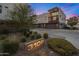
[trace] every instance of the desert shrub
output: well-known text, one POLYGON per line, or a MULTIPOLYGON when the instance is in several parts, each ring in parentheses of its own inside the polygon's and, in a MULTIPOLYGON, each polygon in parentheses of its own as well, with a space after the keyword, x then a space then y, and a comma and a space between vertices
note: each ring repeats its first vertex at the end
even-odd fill
POLYGON ((19 42, 15 41, 14 43, 14 41, 4 40, 2 46, 3 44, 3 53, 8 53, 8 55, 12 55, 16 53, 19 47, 19 42))
POLYGON ((44 33, 43 36, 44 39, 48 39, 48 33, 44 33))
POLYGON ((48 47, 54 51, 60 54, 60 55, 64 55, 64 56, 68 55, 72 56, 70 55, 74 55, 77 54, 77 50, 71 43, 64 39, 58 38, 51 38, 53 39, 49 39, 48 42, 48 47))

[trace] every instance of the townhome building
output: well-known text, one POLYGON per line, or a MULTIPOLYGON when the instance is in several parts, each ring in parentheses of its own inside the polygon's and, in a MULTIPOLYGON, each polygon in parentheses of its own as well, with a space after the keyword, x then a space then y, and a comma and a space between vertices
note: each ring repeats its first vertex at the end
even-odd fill
POLYGON ((64 26, 66 19, 66 17, 64 13, 61 9, 62 8, 55 7, 49 10, 47 11, 49 12, 39 15, 38 14, 36 20, 37 18, 37 23, 38 27, 45 28, 54 28, 54 29, 58 28, 62 28, 64 26))

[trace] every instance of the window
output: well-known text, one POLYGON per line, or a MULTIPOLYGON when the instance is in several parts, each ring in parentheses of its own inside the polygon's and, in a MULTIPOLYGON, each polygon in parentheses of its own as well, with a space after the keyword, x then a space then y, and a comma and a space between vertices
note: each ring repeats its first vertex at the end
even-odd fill
POLYGON ((6 5, 5 8, 8 8, 6 5))
POLYGON ((53 17, 54 22, 57 18, 58 17, 53 17))
POLYGON ((52 12, 52 16, 58 15, 58 12, 54 12, 53 14, 52 12))
POLYGON ((2 6, 0 4, 0 13, 2 13, 2 6))

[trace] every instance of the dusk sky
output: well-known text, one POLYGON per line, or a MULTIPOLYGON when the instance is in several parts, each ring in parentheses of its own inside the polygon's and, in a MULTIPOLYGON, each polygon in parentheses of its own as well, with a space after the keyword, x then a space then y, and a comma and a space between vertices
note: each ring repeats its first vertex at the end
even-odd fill
POLYGON ((37 15, 48 12, 48 10, 52 8, 57 7, 61 8, 64 13, 66 14, 67 18, 74 16, 79 16, 79 3, 31 3, 31 5, 37 15))

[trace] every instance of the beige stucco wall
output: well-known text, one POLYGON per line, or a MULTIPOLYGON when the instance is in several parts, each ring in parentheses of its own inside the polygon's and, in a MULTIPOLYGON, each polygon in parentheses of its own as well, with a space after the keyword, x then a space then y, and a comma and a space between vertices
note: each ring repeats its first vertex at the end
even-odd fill
POLYGON ((45 14, 37 15, 36 19, 38 21, 35 23, 48 23, 48 13, 43 13, 45 14))
POLYGON ((0 4, 2 7, 2 13, 0 13, 0 19, 5 20, 3 19, 8 19, 9 18, 8 15, 9 11, 12 10, 13 10, 14 4, 4 3, 0 3, 0 4), (4 7, 9 7, 7 8, 4 7))
MULTIPOLYGON (((14 10, 15 5, 18 6, 20 4, 18 3, 0 3, 0 4, 2 7, 2 13, 0 13, 0 19, 5 20, 5 19, 9 19, 9 12, 14 10), (7 7, 9 8, 4 8, 7 7)), ((23 4, 25 4, 24 2, 23 4)))

